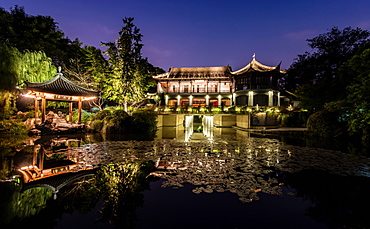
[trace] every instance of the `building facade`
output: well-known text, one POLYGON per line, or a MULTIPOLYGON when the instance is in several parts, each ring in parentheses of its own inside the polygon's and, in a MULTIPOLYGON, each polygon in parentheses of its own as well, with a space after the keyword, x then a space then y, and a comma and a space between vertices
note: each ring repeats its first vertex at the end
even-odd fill
POLYGON ((169 72, 164 73, 153 77, 156 82, 158 95, 161 96, 161 105, 173 107, 181 106, 202 107, 208 107, 246 106, 254 106, 277 107, 281 106, 283 102, 283 98, 278 90, 277 84, 284 72, 280 70, 280 64, 276 66, 272 67, 261 64, 254 57, 245 67, 233 72, 230 66, 212 67, 170 68, 169 72))

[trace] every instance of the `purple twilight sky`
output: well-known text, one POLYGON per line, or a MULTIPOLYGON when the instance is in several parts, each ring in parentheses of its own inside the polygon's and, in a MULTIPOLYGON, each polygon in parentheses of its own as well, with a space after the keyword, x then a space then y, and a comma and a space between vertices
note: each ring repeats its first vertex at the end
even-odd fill
POLYGON ((253 53, 256 53, 256 59, 266 65, 275 66, 282 60, 282 69, 287 69, 298 55, 310 50, 305 40, 326 32, 336 25, 341 29, 349 26, 370 30, 370 0, 279 0, 252 0, 144 0, 58 0, 1 0, 0 6, 8 11, 15 5, 24 6, 26 13, 30 15, 40 15, 51 16, 59 24, 59 28, 73 41, 76 37, 85 45, 91 45, 99 48, 101 42, 110 42, 118 38, 118 33, 123 24, 122 19, 126 17, 135 17, 134 23, 141 31, 144 46, 142 52, 143 56, 148 58, 150 63, 167 71, 171 67, 216 66, 225 66, 229 64, 233 70, 237 70, 245 66, 252 58, 253 53))

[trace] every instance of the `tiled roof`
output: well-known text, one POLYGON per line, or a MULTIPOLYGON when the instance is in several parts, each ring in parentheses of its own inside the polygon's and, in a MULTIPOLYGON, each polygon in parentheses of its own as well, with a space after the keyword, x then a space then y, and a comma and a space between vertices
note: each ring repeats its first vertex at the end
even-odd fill
POLYGON ((276 71, 280 71, 280 64, 274 67, 267 66, 262 64, 256 60, 254 58, 249 64, 242 68, 236 71, 232 72, 230 72, 234 75, 239 75, 248 72, 265 72, 276 71))
POLYGON ((169 72, 155 76, 153 78, 158 80, 163 79, 184 79, 182 80, 191 79, 229 79, 231 75, 230 74, 231 70, 229 66, 223 66, 221 67, 198 67, 176 68, 171 68, 169 72))
POLYGON ((222 79, 230 79, 231 77, 240 75, 245 73, 252 72, 270 72, 274 71, 275 72, 284 73, 284 71, 281 71, 280 68, 281 63, 276 66, 272 67, 264 65, 259 62, 253 58, 251 62, 250 62, 244 67, 236 71, 232 71, 230 66, 214 67, 198 67, 176 68, 171 68, 169 72, 154 76, 153 75, 153 79, 158 80, 188 80, 207 79, 211 79, 215 80, 222 79))
POLYGON ((86 96, 84 97, 93 96, 99 96, 99 92, 97 91, 89 90, 76 85, 64 77, 61 73, 57 73, 55 77, 50 80, 41 83, 37 83, 25 82, 27 90, 41 92, 56 94, 60 95, 81 96, 86 96))

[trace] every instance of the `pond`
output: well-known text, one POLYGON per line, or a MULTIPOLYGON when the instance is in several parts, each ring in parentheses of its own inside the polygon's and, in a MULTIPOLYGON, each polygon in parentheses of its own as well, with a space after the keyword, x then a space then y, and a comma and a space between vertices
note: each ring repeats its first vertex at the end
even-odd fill
POLYGON ((0 146, 2 152, 1 156, 0 209, 0 228, 23 228, 28 227, 53 228, 230 228, 370 228, 370 211, 368 207, 370 188, 370 159, 362 154, 349 153, 347 149, 340 150, 308 146, 308 140, 281 136, 262 136, 228 128, 214 129, 191 133, 180 127, 159 129, 158 138, 153 141, 128 140, 128 136, 109 136, 91 135, 69 136, 49 136, 41 138, 14 139, 2 138, 0 146), (12 173, 19 168, 18 173, 12 173))

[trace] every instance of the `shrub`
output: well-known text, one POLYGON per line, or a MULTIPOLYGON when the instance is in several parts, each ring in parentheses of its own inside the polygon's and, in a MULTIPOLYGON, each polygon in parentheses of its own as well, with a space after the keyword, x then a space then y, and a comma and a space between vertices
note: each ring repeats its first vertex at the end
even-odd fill
POLYGON ((108 109, 106 109, 101 111, 100 111, 96 114, 95 119, 98 120, 104 120, 105 118, 106 117, 111 115, 112 111, 108 109))
POLYGON ((91 122, 90 126, 90 130, 93 132, 101 132, 103 128, 104 124, 104 121, 102 120, 95 120, 91 122))
POLYGON ((149 110, 137 110, 130 117, 123 109, 117 109, 115 110, 104 110, 97 113, 95 119, 90 126, 92 131, 99 132, 106 134, 145 134, 154 139, 157 129, 156 112, 149 110))
MULTIPOLYGON (((81 110, 81 121, 82 123, 86 123, 92 119, 92 117, 97 116, 94 114, 91 118, 92 113, 88 112, 84 110, 81 110)), ((73 115, 72 119, 73 123, 77 123, 78 119, 78 110, 74 110, 72 114, 73 114, 73 115)))
POLYGON ((336 137, 342 134, 343 132, 343 124, 339 122, 339 117, 338 113, 334 112, 331 112, 327 110, 322 110, 313 114, 308 118, 307 125, 307 129, 310 134, 323 137, 336 137))
POLYGON ((133 128, 133 133, 146 133, 150 135, 155 135, 157 131, 157 126, 156 115, 154 112, 150 111, 137 111, 132 114, 133 128))
POLYGON ((0 133, 11 134, 26 134, 28 133, 27 126, 19 119, 15 119, 17 120, 4 120, 0 121, 0 133))

